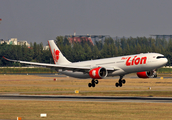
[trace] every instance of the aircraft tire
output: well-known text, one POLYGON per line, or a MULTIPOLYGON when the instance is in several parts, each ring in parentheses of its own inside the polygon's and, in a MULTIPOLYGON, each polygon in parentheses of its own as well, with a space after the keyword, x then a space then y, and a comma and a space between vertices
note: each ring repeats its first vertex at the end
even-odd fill
POLYGON ((92 87, 95 87, 95 84, 92 84, 92 87))
POLYGON ((120 85, 117 83, 114 85, 117 87, 120 85))
POLYGON ((122 83, 119 83, 119 86, 122 87, 122 83))
POLYGON ((122 83, 125 84, 126 82, 125 78, 124 80, 123 78, 122 83))
POLYGON ((157 74, 155 74, 153 78, 157 78, 157 74))
POLYGON ((97 80, 95 80, 95 84, 98 84, 100 82, 97 80))
POLYGON ((88 83, 88 87, 91 87, 93 85, 90 83, 88 83))

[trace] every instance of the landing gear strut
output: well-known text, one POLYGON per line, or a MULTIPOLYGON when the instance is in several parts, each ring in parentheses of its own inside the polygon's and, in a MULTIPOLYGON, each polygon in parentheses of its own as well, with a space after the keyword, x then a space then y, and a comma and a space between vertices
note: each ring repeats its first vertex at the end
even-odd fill
POLYGON ((155 74, 153 78, 157 78, 157 74, 155 74))
POLYGON ((98 80, 92 79, 91 83, 88 83, 88 87, 95 87, 95 84, 98 84, 100 82, 98 80))
POLYGON ((122 87, 122 85, 126 83, 126 80, 121 78, 123 78, 123 76, 120 76, 119 82, 114 85, 117 87, 119 86, 122 87))

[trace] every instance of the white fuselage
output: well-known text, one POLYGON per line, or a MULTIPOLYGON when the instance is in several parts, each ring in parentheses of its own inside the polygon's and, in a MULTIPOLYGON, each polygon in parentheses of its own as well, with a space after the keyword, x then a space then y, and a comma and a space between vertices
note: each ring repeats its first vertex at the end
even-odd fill
MULTIPOLYGON (((167 59, 162 57, 164 55, 157 53, 143 53, 139 54, 131 55, 117 57, 101 59, 85 61, 72 63, 66 64, 70 66, 86 67, 90 67, 90 69, 92 68, 99 67, 103 67, 107 68, 110 67, 115 69, 117 69, 112 72, 109 72, 107 76, 117 76, 124 75, 126 74, 139 72, 153 70, 159 68, 163 66, 167 63, 168 60, 167 59), (160 58, 158 57, 159 55, 160 57, 160 58)), ((68 76, 79 78, 90 78, 89 74, 88 73, 80 72, 68 71, 64 71, 60 70, 59 72, 68 76)))

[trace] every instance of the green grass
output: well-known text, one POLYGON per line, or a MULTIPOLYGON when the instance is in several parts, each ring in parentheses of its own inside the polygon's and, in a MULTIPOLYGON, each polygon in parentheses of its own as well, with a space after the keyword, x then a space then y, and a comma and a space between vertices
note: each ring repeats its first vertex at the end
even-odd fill
POLYGON ((160 70, 159 68, 157 72, 160 73, 172 73, 172 68, 160 68, 160 70))

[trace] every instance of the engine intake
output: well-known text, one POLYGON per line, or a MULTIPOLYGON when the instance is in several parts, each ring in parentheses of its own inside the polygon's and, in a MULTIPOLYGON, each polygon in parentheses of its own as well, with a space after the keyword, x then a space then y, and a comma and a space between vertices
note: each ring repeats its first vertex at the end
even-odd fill
POLYGON ((107 75, 107 70, 105 68, 101 67, 96 67, 98 68, 94 68, 89 71, 89 74, 91 78, 96 79, 101 79, 106 77, 107 75))

